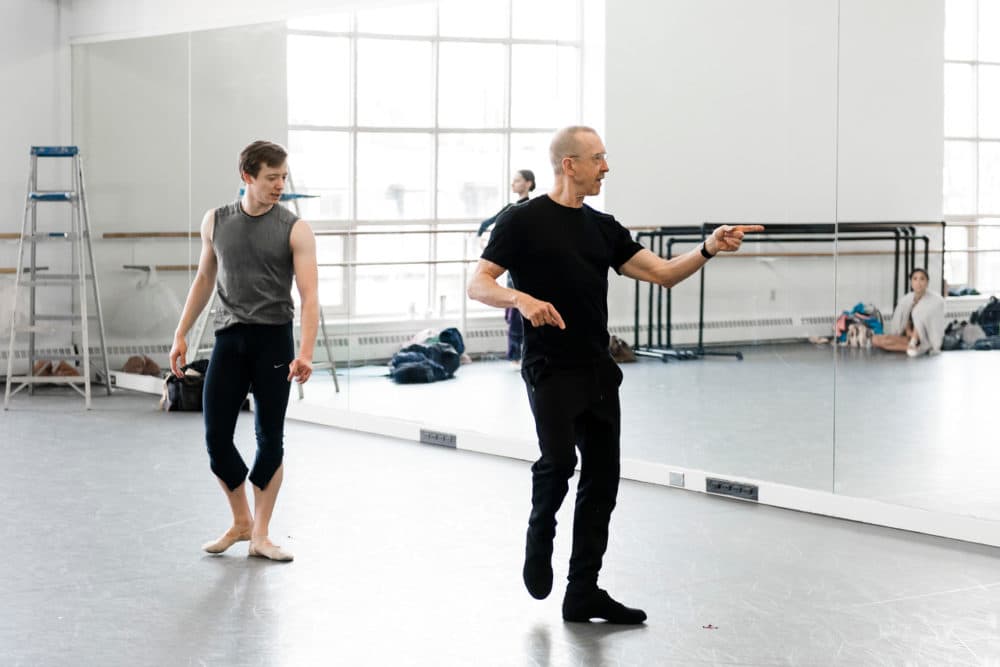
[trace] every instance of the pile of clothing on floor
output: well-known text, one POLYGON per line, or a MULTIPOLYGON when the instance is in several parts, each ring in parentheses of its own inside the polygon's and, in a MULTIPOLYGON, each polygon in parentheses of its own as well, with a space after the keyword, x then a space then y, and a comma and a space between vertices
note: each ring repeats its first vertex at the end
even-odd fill
POLYGON ((857 303, 851 311, 844 311, 838 318, 835 324, 835 339, 837 343, 851 347, 870 347, 872 336, 884 334, 884 326, 881 312, 872 304, 857 303))
POLYGON ((76 377, 81 375, 78 369, 64 360, 57 362, 42 360, 37 360, 33 367, 33 376, 38 377, 76 377))
POLYGON ((129 357, 123 366, 122 371, 127 373, 147 375, 159 377, 162 371, 159 365, 149 357, 145 355, 134 355, 129 357))
POLYGON ((435 335, 429 329, 419 333, 409 343, 394 355, 390 363, 390 377, 396 382, 402 384, 434 382, 451 378, 460 365, 470 359, 465 353, 464 341, 458 328, 450 327, 435 335))

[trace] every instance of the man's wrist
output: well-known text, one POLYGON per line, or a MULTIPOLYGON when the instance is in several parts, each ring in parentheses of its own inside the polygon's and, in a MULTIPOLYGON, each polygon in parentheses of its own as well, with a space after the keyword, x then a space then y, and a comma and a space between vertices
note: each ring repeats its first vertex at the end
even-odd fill
POLYGON ((718 251, 718 249, 713 253, 709 248, 709 241, 712 239, 708 239, 702 243, 700 250, 700 254, 706 259, 710 259, 716 255, 718 251))

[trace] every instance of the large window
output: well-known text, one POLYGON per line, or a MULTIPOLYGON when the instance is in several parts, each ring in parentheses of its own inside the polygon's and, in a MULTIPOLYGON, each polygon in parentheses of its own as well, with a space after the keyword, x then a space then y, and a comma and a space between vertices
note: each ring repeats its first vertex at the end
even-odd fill
POLYGON ((973 285, 983 292, 1000 290, 1000 0, 946 0, 945 60, 944 69, 944 215, 949 224, 946 243, 951 252, 946 256, 946 279, 953 285, 973 285))
POLYGON ((593 21, 602 19, 603 1, 593 0, 445 0, 347 12, 288 22, 288 140, 295 189, 318 197, 300 201, 301 214, 321 232, 352 233, 319 248, 324 307, 361 317, 423 317, 456 314, 464 296, 462 258, 477 258, 480 247, 468 234, 451 231, 472 229, 510 200, 510 177, 515 169, 533 169, 540 194, 552 183, 547 148, 552 132, 559 127, 584 121, 583 100, 601 99, 583 86, 600 85, 600 77, 584 78, 584 14, 589 20, 587 35, 594 33, 593 21))

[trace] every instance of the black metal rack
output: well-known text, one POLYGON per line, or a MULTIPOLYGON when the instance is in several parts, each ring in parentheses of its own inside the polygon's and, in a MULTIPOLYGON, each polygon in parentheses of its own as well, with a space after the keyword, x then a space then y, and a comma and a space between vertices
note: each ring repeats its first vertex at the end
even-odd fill
MULTIPOLYGON (((923 266, 928 267, 930 259, 930 238, 926 235, 918 234, 917 227, 931 225, 941 227, 941 281, 944 294, 944 221, 902 221, 896 222, 795 223, 765 223, 765 231, 753 234, 751 241, 755 243, 804 243, 893 241, 894 264, 893 307, 897 305, 900 294, 900 275, 907 277, 916 266, 918 242, 923 242, 923 266)), ((645 345, 641 340, 641 282, 636 280, 634 326, 634 348, 637 355, 656 357, 665 362, 672 358, 688 360, 711 356, 732 356, 742 361, 743 355, 738 351, 709 350, 704 347, 705 266, 699 273, 699 307, 698 340, 696 346, 674 347, 672 339, 672 289, 647 283, 647 297, 648 317, 645 345)), ((662 227, 656 230, 640 232, 636 238, 639 243, 648 238, 650 250, 667 259, 673 258, 673 245, 680 243, 701 243, 718 227, 727 224, 758 224, 754 223, 706 223, 696 226, 662 227)), ((903 293, 908 290, 904 282, 903 293)))

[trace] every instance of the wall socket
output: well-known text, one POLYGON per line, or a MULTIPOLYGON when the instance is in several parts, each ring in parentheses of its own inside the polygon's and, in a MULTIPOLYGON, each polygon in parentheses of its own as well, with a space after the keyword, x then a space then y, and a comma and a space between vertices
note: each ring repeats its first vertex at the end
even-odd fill
POLYGON ((424 429, 420 429, 420 443, 442 446, 452 448, 457 448, 457 436, 453 434, 424 429))
POLYGON ((715 478, 706 478, 706 492, 714 494, 729 496, 747 500, 758 501, 758 488, 756 485, 715 478))
POLYGON ((685 487, 685 477, 684 473, 670 472, 669 475, 669 485, 676 487, 685 487))

